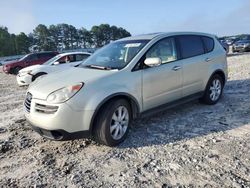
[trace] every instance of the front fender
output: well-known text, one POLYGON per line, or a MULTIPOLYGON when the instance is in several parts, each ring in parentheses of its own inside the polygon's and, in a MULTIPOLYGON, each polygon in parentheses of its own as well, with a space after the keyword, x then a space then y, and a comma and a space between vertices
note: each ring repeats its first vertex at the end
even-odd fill
MULTIPOLYGON (((104 103, 110 99, 114 97, 121 96, 125 96, 133 100, 137 105, 139 109, 141 109, 140 96, 135 94, 137 92, 127 92, 130 90, 127 88, 122 87, 118 88, 116 86, 116 89, 111 89, 113 88, 102 90, 102 89, 97 92, 90 93, 86 91, 87 92, 83 95, 73 96, 75 97, 74 100, 70 100, 66 102, 73 108, 78 111, 87 110, 96 110, 104 103), (82 101, 81 99, 82 97, 82 101)), ((82 92, 84 93, 84 87, 82 92)))

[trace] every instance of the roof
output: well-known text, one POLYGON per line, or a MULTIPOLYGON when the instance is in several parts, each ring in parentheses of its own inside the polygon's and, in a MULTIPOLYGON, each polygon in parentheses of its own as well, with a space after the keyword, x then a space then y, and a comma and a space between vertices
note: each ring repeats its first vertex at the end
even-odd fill
POLYGON ((67 55, 81 54, 91 55, 91 53, 87 52, 66 52, 64 53, 60 53, 60 55, 64 55, 62 56, 67 55))
POLYGON ((51 53, 59 53, 55 51, 42 51, 40 52, 33 52, 29 54, 38 54, 51 53))
POLYGON ((154 33, 138 35, 133 36, 124 38, 119 40, 119 41, 132 40, 150 40, 156 37, 172 35, 182 35, 186 34, 191 35, 201 35, 210 36, 214 36, 214 35, 206 33, 198 32, 157 32, 159 33, 154 33))

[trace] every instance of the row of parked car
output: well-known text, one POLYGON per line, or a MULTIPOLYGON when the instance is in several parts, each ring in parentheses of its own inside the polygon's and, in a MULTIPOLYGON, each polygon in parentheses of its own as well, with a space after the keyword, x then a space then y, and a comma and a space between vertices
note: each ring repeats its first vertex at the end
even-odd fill
POLYGON ((221 44, 222 42, 223 46, 232 46, 232 50, 233 54, 235 52, 249 52, 250 50, 250 35, 247 35, 242 38, 233 38, 225 39, 221 39, 221 44))
POLYGON ((28 85, 39 77, 46 75, 53 72, 61 71, 73 66, 78 66, 80 63, 91 55, 91 53, 83 52, 71 52, 59 54, 56 52, 39 52, 41 53, 36 53, 28 54, 22 58, 20 59, 4 65, 2 70, 6 73, 11 74, 16 74, 17 76, 17 81, 18 85, 23 86, 28 85))
MULTIPOLYGON (((221 97, 227 78, 227 67, 226 52, 215 36, 210 34, 190 32, 180 33, 160 33, 129 37, 115 41, 100 49, 93 54, 81 53, 59 54, 41 65, 35 65, 20 70, 17 76, 18 84, 23 85, 31 83, 28 89, 24 105, 25 117, 35 131, 47 138, 55 140, 66 140, 87 137, 94 138, 97 142, 111 146, 119 145, 126 137, 132 120, 136 118, 151 114, 191 100, 198 99, 209 105, 216 104, 221 97)), ((7 67, 3 68, 7 72, 12 69, 7 67)), ((28 56, 19 61, 26 62, 28 56)))

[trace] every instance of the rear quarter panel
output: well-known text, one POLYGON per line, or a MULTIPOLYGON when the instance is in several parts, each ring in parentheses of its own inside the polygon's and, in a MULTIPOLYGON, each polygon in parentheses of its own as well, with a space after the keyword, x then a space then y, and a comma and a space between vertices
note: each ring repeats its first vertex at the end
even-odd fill
POLYGON ((215 38, 215 45, 214 50, 213 50, 210 55, 212 60, 213 61, 207 62, 209 64, 208 68, 207 75, 205 75, 203 83, 203 88, 205 91, 206 86, 208 82, 208 81, 214 72, 215 73, 216 71, 220 71, 224 72, 226 80, 227 80, 227 76, 228 72, 227 67, 227 59, 226 52, 217 40, 215 38))

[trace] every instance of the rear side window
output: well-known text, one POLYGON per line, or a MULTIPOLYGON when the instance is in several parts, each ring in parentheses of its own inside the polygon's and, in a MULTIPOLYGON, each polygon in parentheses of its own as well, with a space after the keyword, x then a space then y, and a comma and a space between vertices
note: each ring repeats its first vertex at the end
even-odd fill
POLYGON ((205 53, 202 41, 200 36, 190 35, 186 35, 188 36, 178 36, 179 43, 180 45, 180 49, 182 57, 183 58, 188 58, 200 55, 205 53))
POLYGON ((86 54, 76 54, 75 57, 76 61, 82 61, 82 60, 87 58, 88 57, 90 56, 86 54))
POLYGON ((214 40, 212 38, 203 36, 202 35, 202 39, 204 43, 206 50, 207 53, 213 51, 214 47, 214 40))

